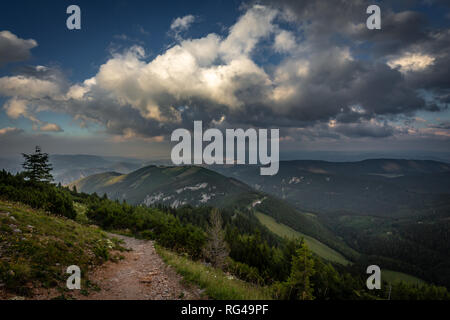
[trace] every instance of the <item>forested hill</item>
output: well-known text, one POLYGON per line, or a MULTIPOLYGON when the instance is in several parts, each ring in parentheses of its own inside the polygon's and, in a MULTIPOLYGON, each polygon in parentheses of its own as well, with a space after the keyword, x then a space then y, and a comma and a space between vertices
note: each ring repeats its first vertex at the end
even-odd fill
POLYGON ((357 162, 333 162, 306 160, 288 161, 281 161, 278 174, 270 177, 260 176, 258 166, 245 165, 233 166, 214 166, 210 168, 227 176, 236 178, 257 189, 282 198, 300 210, 307 210, 323 213, 347 212, 352 214, 397 217, 426 214, 439 210, 446 211, 450 206, 450 165, 442 162, 430 161, 386 159, 373 159, 357 162), (447 206, 443 207, 446 198, 447 206))
POLYGON ((282 200, 253 189, 247 185, 234 178, 226 177, 214 171, 199 166, 180 166, 176 167, 156 166, 149 166, 125 175, 109 172, 90 176, 69 185, 70 189, 75 187, 79 191, 89 193, 105 194, 111 199, 124 200, 132 204, 141 204, 149 206, 160 204, 175 208, 185 205, 200 206, 212 206, 229 209, 244 210, 259 210, 280 222, 318 240, 352 260, 356 259, 358 254, 337 237, 314 216, 298 210, 282 200))
POLYGON ((87 177, 70 184, 70 188, 76 187, 78 191, 89 193, 105 194, 112 199, 125 200, 129 203, 151 205, 159 203, 174 207, 181 206, 185 204, 226 206, 237 198, 247 196, 250 200, 258 198, 258 193, 244 183, 233 178, 229 178, 205 168, 194 166, 148 166, 126 174, 121 174, 114 172, 108 172, 87 177))
POLYGON ((313 212, 320 222, 342 239, 353 249, 369 258, 368 263, 381 264, 392 269, 416 275, 429 281, 450 285, 450 165, 442 162, 430 161, 383 159, 375 159, 356 162, 347 162, 337 163, 321 161, 281 161, 278 175, 270 177, 260 177, 258 166, 225 166, 212 168, 230 177, 237 177, 253 187, 282 199, 300 211, 313 212))
MULTIPOLYGON (((331 264, 311 252, 301 239, 288 240, 277 237, 260 224, 251 211, 219 210, 209 207, 188 207, 172 208, 163 206, 151 208, 136 206, 102 197, 75 192, 43 182, 25 180, 22 175, 14 176, 3 171, 0 175, 0 208, 1 234, 0 283, 5 283, 4 289, 14 294, 33 295, 30 286, 62 287, 65 274, 59 264, 73 263, 73 258, 78 257, 84 268, 95 267, 98 258, 100 262, 111 257, 109 252, 115 245, 102 240, 101 232, 87 226, 95 224, 103 230, 119 232, 132 236, 156 241, 159 245, 176 253, 180 253, 182 258, 166 251, 160 251, 166 259, 191 280, 205 287, 211 298, 232 298, 244 297, 252 291, 255 296, 280 299, 386 299, 389 294, 386 283, 379 291, 369 291, 366 286, 365 266, 352 265, 348 267, 331 264), (211 245, 218 242, 224 249, 220 257, 216 255, 217 250, 212 250, 211 245), (40 212, 34 213, 23 206, 27 204, 40 212), (219 223, 214 223, 213 216, 219 216, 219 223), (213 265, 209 269, 205 269, 205 262, 213 265), (43 221, 49 221, 50 225, 46 227, 43 221), (224 276, 224 271, 233 276, 224 276), (80 237, 85 232, 86 238, 80 237), (32 229, 36 226, 36 234, 32 229)), ((445 288, 424 284, 413 284, 392 282, 391 299, 450 299, 449 293, 445 288)))

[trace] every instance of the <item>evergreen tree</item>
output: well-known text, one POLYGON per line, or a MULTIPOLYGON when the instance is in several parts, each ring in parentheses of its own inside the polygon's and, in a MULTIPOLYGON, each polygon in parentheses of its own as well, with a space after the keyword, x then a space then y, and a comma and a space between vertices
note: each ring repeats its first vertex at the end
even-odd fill
POLYGON ((213 209, 211 213, 209 226, 207 227, 208 241, 203 251, 206 258, 212 263, 214 267, 223 268, 225 264, 226 259, 229 255, 229 249, 227 244, 225 241, 225 233, 222 226, 223 222, 220 214, 217 209, 213 209))
POLYGON ((36 146, 34 154, 22 154, 25 159, 24 163, 22 165, 25 170, 24 175, 27 178, 33 183, 38 182, 44 182, 48 183, 54 180, 52 174, 51 176, 52 167, 49 162, 49 158, 47 153, 43 153, 40 147, 36 146))
POLYGON ((288 284, 292 288, 290 289, 295 291, 298 299, 303 300, 312 300, 316 297, 313 296, 314 289, 310 279, 315 273, 314 266, 314 260, 311 252, 307 247, 304 241, 303 242, 300 249, 296 250, 296 255, 292 257, 292 262, 291 273, 288 280, 288 284))

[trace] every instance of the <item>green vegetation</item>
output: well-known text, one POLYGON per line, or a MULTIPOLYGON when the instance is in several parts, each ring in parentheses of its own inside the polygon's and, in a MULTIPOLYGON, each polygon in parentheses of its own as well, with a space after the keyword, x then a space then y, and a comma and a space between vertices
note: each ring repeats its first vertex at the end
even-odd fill
POLYGON ((33 183, 40 182, 49 182, 53 181, 53 176, 51 175, 52 167, 49 162, 49 157, 47 153, 43 153, 40 147, 36 145, 34 154, 22 154, 25 159, 23 166, 25 170, 24 173, 25 177, 33 183))
POLYGON ((111 199, 122 201, 126 196, 126 201, 131 204, 138 205, 144 203, 149 205, 160 203, 169 206, 175 203, 188 203, 192 205, 201 205, 205 203, 205 195, 209 204, 219 207, 224 207, 233 202, 243 194, 251 194, 255 197, 256 192, 242 182, 221 175, 215 172, 202 167, 188 166, 165 167, 161 166, 148 166, 124 175, 114 172, 109 172, 92 175, 72 183, 70 187, 76 187, 79 192, 105 194, 111 199))
POLYGON ((311 283, 311 277, 315 274, 314 263, 311 253, 308 249, 306 244, 303 242, 300 248, 296 250, 296 254, 293 256, 292 263, 291 273, 287 281, 287 283, 291 290, 295 291, 295 296, 300 300, 314 300, 313 291, 314 293, 313 286, 311 283))
MULTIPOLYGON (((249 281, 246 285, 269 288, 272 296, 277 299, 318 299, 322 300, 335 299, 386 299, 388 295, 387 291, 373 292, 368 291, 365 284, 365 273, 352 266, 333 266, 317 256, 311 254, 308 248, 304 246, 302 241, 268 237, 269 231, 265 229, 251 211, 229 211, 225 210, 221 212, 224 221, 225 239, 230 249, 230 260, 223 269, 243 281, 249 281), (308 271, 309 284, 305 287, 299 283, 302 270, 301 262, 298 257, 302 255, 314 260, 308 271), (274 245, 269 244, 268 239, 272 240, 274 245), (250 222, 256 220, 256 225, 250 222)), ((223 284, 217 274, 212 274, 214 278, 218 277, 218 282, 212 282, 211 276, 198 267, 205 258, 202 251, 206 243, 205 230, 209 227, 208 218, 213 208, 204 207, 194 208, 189 206, 176 209, 164 207, 152 208, 137 207, 93 195, 84 195, 74 194, 78 201, 87 205, 87 217, 104 228, 127 231, 137 236, 154 239, 160 245, 183 255, 178 263, 178 271, 189 280, 211 289, 208 295, 222 299, 237 290, 227 289, 229 284, 223 284)), ((401 282, 394 284, 391 297, 407 297, 411 299, 426 299, 429 295, 435 299, 445 299, 449 297, 445 288, 425 285, 420 288, 428 294, 422 294, 415 286, 401 282)))
POLYGON ((76 212, 76 214, 75 221, 81 224, 87 225, 90 222, 86 214, 87 210, 86 206, 83 204, 76 202, 74 202, 73 205, 76 212))
POLYGON ((326 223, 331 226, 337 234, 341 235, 343 239, 362 254, 357 263, 363 265, 377 264, 384 269, 397 271, 417 277, 430 283, 441 284, 450 287, 450 240, 449 236, 450 224, 448 217, 439 215, 408 218, 376 217, 345 214, 331 214, 326 216, 326 223))
POLYGON ((389 283, 393 283, 404 282, 410 284, 415 284, 422 285, 426 284, 426 282, 418 278, 408 274, 403 273, 384 269, 386 270, 382 270, 382 280, 387 282, 389 283))
POLYGON ((303 234, 311 237, 319 241, 329 247, 341 253, 350 260, 354 261, 359 258, 359 253, 350 247, 343 241, 339 238, 314 215, 298 211, 289 204, 274 197, 267 197, 259 204, 255 206, 256 210, 273 218, 278 223, 286 225, 303 234))
POLYGON ((75 218, 76 212, 73 206, 73 201, 69 192, 50 184, 43 182, 34 182, 25 180, 25 174, 19 174, 15 176, 5 171, 0 171, 0 198, 23 203, 31 206, 36 209, 42 209, 57 215, 64 216, 70 218, 75 218))
POLYGON ((186 253, 195 258, 202 256, 202 248, 205 244, 206 238, 205 232, 199 228, 189 224, 183 225, 177 218, 170 214, 167 214, 155 208, 148 208, 140 206, 133 206, 104 198, 100 198, 95 195, 85 197, 83 200, 87 207, 86 216, 104 229, 109 230, 127 230, 137 237, 155 240, 164 247, 181 252, 186 253))
MULTIPOLYGON (((83 275, 93 267, 100 264, 109 259, 116 259, 112 252, 121 248, 117 240, 108 238, 105 233, 97 228, 84 226, 66 218, 56 217, 41 210, 36 210, 22 204, 0 201, 0 282, 4 284, 7 291, 22 295, 31 295, 34 287, 55 288, 63 292, 67 278, 66 268, 74 264, 80 266, 83 275)), ((88 278, 82 277, 82 287, 89 287, 88 278)))
MULTIPOLYGON (((365 286, 366 274, 360 268, 368 265, 369 260, 345 266, 338 264, 332 265, 310 251, 303 240, 284 238, 276 235, 260 222, 252 210, 232 207, 220 210, 210 207, 193 207, 187 206, 179 208, 134 206, 123 202, 109 200, 106 195, 100 197, 96 194, 88 195, 47 183, 27 181, 21 174, 15 176, 2 172, 0 176, 0 190, 10 191, 1 194, 5 200, 28 201, 31 193, 36 201, 41 196, 44 200, 43 204, 36 202, 35 206, 43 206, 47 211, 35 210, 5 201, 1 202, 0 282, 5 284, 7 290, 23 294, 31 294, 31 288, 36 286, 55 287, 64 290, 62 284, 65 278, 64 268, 76 262, 84 272, 110 258, 113 251, 120 248, 117 243, 111 242, 102 231, 89 225, 94 223, 102 228, 157 241, 168 264, 172 263, 187 281, 194 282, 205 288, 208 296, 218 299, 259 299, 272 297, 276 299, 385 299, 389 296, 385 285, 381 291, 369 292, 365 286), (50 203, 56 211, 49 213, 47 204, 50 194, 65 201, 50 203), (73 214, 61 217, 61 211, 68 202, 73 214), (216 269, 208 267, 205 263, 208 259, 212 262, 216 261, 216 269), (208 221, 212 211, 216 212, 217 218, 208 221), (210 253, 220 250, 219 256, 210 253), (162 251, 162 247, 175 252, 162 251), (213 238, 212 233, 221 235, 213 238)), ((391 299, 450 299, 446 288, 430 285, 413 285, 402 282, 392 284, 391 299)), ((312 221, 317 218, 304 215, 312 221)), ((282 228, 284 234, 290 229, 282 228)))
POLYGON ((211 213, 208 228, 206 229, 207 235, 207 241, 205 246, 203 250, 203 254, 207 261, 209 261, 214 267, 218 268, 222 268, 226 265, 226 261, 229 255, 229 250, 228 245, 225 240, 225 233, 223 229, 223 221, 221 215, 217 209, 214 209, 211 213))
POLYGON ((225 274, 222 270, 210 267, 200 262, 193 261, 185 257, 166 250, 159 246, 156 246, 156 250, 166 263, 174 267, 178 273, 182 275, 187 282, 195 284, 199 286, 205 290, 205 294, 210 298, 220 300, 264 300, 271 299, 270 291, 266 288, 251 284, 235 278, 233 276, 225 274))
POLYGON ((329 261, 346 265, 350 262, 343 256, 339 253, 317 240, 311 237, 301 233, 283 224, 277 222, 271 217, 260 212, 255 212, 256 216, 262 224, 266 226, 269 230, 281 237, 285 237, 293 239, 298 238, 303 238, 308 246, 314 253, 323 258, 329 261))

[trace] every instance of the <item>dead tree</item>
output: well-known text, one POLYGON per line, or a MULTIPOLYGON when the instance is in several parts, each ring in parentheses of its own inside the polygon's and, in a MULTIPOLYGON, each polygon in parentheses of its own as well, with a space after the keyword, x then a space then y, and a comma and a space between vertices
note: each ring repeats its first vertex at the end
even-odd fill
POLYGON ((229 254, 229 248, 225 240, 225 233, 222 226, 223 222, 220 214, 217 209, 213 209, 210 216, 209 226, 207 228, 208 241, 205 246, 203 250, 204 255, 207 260, 210 261, 213 266, 217 268, 222 268, 226 265, 226 260, 229 254))

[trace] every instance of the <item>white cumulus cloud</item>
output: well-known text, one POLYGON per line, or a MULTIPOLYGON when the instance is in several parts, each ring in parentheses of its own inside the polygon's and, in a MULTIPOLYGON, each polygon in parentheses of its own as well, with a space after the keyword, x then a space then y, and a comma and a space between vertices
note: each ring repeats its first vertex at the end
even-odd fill
POLYGON ((195 17, 192 15, 187 15, 185 16, 176 18, 172 23, 170 27, 171 30, 183 31, 188 29, 193 22, 195 21, 195 17))

